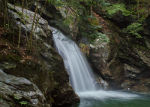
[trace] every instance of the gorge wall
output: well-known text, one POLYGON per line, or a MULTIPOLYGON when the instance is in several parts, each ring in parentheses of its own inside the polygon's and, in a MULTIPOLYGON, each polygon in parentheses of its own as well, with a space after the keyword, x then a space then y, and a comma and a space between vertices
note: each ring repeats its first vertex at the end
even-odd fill
MULTIPOLYGON (((107 43, 93 44, 95 45, 94 47, 90 49, 90 55, 89 55, 91 63, 97 72, 101 72, 100 73, 106 80, 110 84, 110 88, 121 89, 136 91, 141 92, 149 92, 150 90, 149 84, 150 80, 149 78, 150 74, 149 72, 150 70, 150 56, 149 39, 150 33, 148 32, 149 26, 148 19, 149 21, 149 11, 144 19, 137 18, 138 16, 134 17, 133 13, 128 15, 125 15, 125 11, 126 10, 122 9, 121 5, 125 6, 127 10, 126 11, 130 12, 131 11, 128 7, 131 5, 134 6, 138 5, 136 1, 132 2, 125 1, 121 2, 113 0, 111 0, 112 6, 112 13, 114 8, 114 11, 117 5, 121 4, 120 6, 118 10, 110 15, 109 11, 104 11, 102 7, 97 8, 96 6, 94 9, 94 14, 98 17, 99 23, 102 27, 101 32, 102 32, 107 35, 110 41, 107 43)), ((140 2, 141 4, 142 6, 142 2, 140 2)))
POLYGON ((65 7, 58 5, 49 3, 45 0, 33 1, 28 0, 24 5, 18 0, 15 1, 11 0, 5 0, 7 1, 0 0, 0 103, 6 107, 20 107, 20 105, 28 105, 32 107, 53 107, 62 106, 66 107, 71 105, 74 103, 79 102, 79 98, 74 92, 69 82, 69 77, 64 67, 63 59, 56 52, 52 38, 52 32, 50 26, 51 25, 57 28, 74 40, 80 47, 83 53, 85 53, 97 77, 99 83, 99 76, 109 83, 108 89, 121 89, 142 92, 150 92, 150 39, 150 25, 149 4, 144 0, 138 8, 137 6, 137 0, 132 1, 128 0, 108 0, 89 6, 89 4, 84 2, 77 2, 77 4, 72 4, 68 1, 65 1, 70 4, 65 7), (147 16, 141 17, 143 13, 136 10, 141 10, 143 2, 146 8, 144 11, 147 16), (130 8, 135 6, 135 10, 130 8), (132 13, 133 10, 138 13, 132 13), (80 12, 77 15, 76 12, 80 12))

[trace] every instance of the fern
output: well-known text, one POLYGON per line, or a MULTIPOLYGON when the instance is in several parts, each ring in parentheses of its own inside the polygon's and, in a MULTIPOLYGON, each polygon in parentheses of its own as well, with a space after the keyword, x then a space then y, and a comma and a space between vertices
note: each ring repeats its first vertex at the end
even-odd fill
POLYGON ((113 4, 113 5, 106 7, 107 14, 110 16, 112 16, 119 11, 121 11, 124 16, 128 16, 132 14, 132 12, 127 10, 128 9, 126 9, 124 4, 113 4))
POLYGON ((22 105, 27 105, 29 103, 26 101, 25 101, 18 102, 22 105))
POLYGON ((123 30, 125 33, 128 33, 132 35, 136 36, 136 38, 142 38, 141 34, 138 33, 143 30, 143 27, 141 23, 139 23, 135 22, 135 23, 130 24, 132 25, 126 26, 128 27, 123 30))

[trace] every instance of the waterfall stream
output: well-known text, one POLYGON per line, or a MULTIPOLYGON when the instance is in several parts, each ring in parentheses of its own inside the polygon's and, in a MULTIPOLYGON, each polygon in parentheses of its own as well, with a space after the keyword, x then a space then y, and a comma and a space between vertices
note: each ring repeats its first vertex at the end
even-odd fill
POLYGON ((59 53, 62 57, 64 61, 65 65, 66 68, 70 76, 70 79, 72 86, 76 93, 81 92, 89 91, 93 91, 97 89, 95 85, 94 85, 96 81, 94 79, 94 75, 92 74, 92 70, 89 65, 86 59, 76 44, 76 43, 71 40, 63 35, 62 33, 56 30, 55 30, 53 38, 55 42, 55 44, 59 53))
POLYGON ((124 93, 126 92, 112 91, 107 91, 100 89, 97 88, 95 84, 96 81, 92 70, 87 61, 85 57, 81 51, 80 50, 76 43, 67 37, 62 33, 58 30, 54 28, 52 28, 53 30, 53 39, 55 43, 56 47, 56 48, 58 52, 62 57, 64 61, 65 67, 66 68, 68 73, 70 77, 70 81, 72 86, 76 93, 77 94, 78 94, 81 99, 94 99, 99 100, 109 98, 129 99, 131 99, 139 96, 135 94, 124 93))

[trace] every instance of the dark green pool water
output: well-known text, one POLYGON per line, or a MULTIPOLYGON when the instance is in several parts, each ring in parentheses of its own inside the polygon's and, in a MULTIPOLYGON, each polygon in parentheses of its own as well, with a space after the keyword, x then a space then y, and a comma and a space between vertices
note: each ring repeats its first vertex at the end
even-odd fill
POLYGON ((141 97, 134 99, 114 99, 116 98, 108 99, 100 100, 86 99, 82 99, 80 103, 81 104, 77 104, 72 107, 150 107, 150 97, 146 96, 141 96, 141 97))

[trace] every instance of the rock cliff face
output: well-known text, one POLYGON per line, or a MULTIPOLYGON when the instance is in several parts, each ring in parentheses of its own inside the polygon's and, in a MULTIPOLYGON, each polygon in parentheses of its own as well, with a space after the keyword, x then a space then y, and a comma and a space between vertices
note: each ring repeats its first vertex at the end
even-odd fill
POLYGON ((8 12, 9 16, 7 16, 11 19, 11 23, 13 26, 13 31, 17 33, 13 34, 12 35, 12 31, 4 33, 2 33, 0 40, 0 76, 2 77, 0 80, 1 89, 0 96, 0 102, 6 107, 10 107, 14 106, 15 107, 23 105, 33 106, 40 107, 44 107, 67 106, 79 101, 78 96, 74 92, 72 88, 69 83, 69 77, 64 67, 63 59, 58 55, 53 46, 52 35, 50 27, 47 21, 41 17, 38 13, 25 9, 20 8, 22 7, 11 5, 13 4, 8 4, 8 12), (20 42, 18 42, 18 38, 20 38, 20 42), (32 38, 32 41, 29 40, 32 38), (32 47, 32 50, 29 49, 32 47), (30 47, 28 48, 25 47, 30 47))
POLYGON ((107 18, 107 15, 101 10, 95 9, 94 11, 97 13, 100 21, 99 23, 102 27, 102 32, 106 34, 110 41, 109 43, 94 44, 95 46, 91 48, 90 53, 90 61, 95 71, 102 75, 105 80, 109 82, 110 88, 121 88, 127 90, 137 91, 142 92, 150 92, 150 84, 149 86, 150 80, 149 78, 150 74, 150 50, 149 46, 150 40, 149 35, 150 37, 149 28, 149 18, 148 16, 143 25, 144 29, 139 33, 142 35, 142 38, 136 38, 131 35, 124 33, 122 29, 125 26, 120 25, 118 21, 114 21, 114 19, 121 21, 119 20, 120 16, 124 22, 129 25, 128 21, 133 22, 129 19, 126 23, 126 18, 122 17, 122 14, 119 15, 119 13, 114 14, 114 16, 110 18, 111 17, 107 18), (117 14, 117 18, 115 15, 117 14), (100 23, 103 22, 103 24, 100 23))

